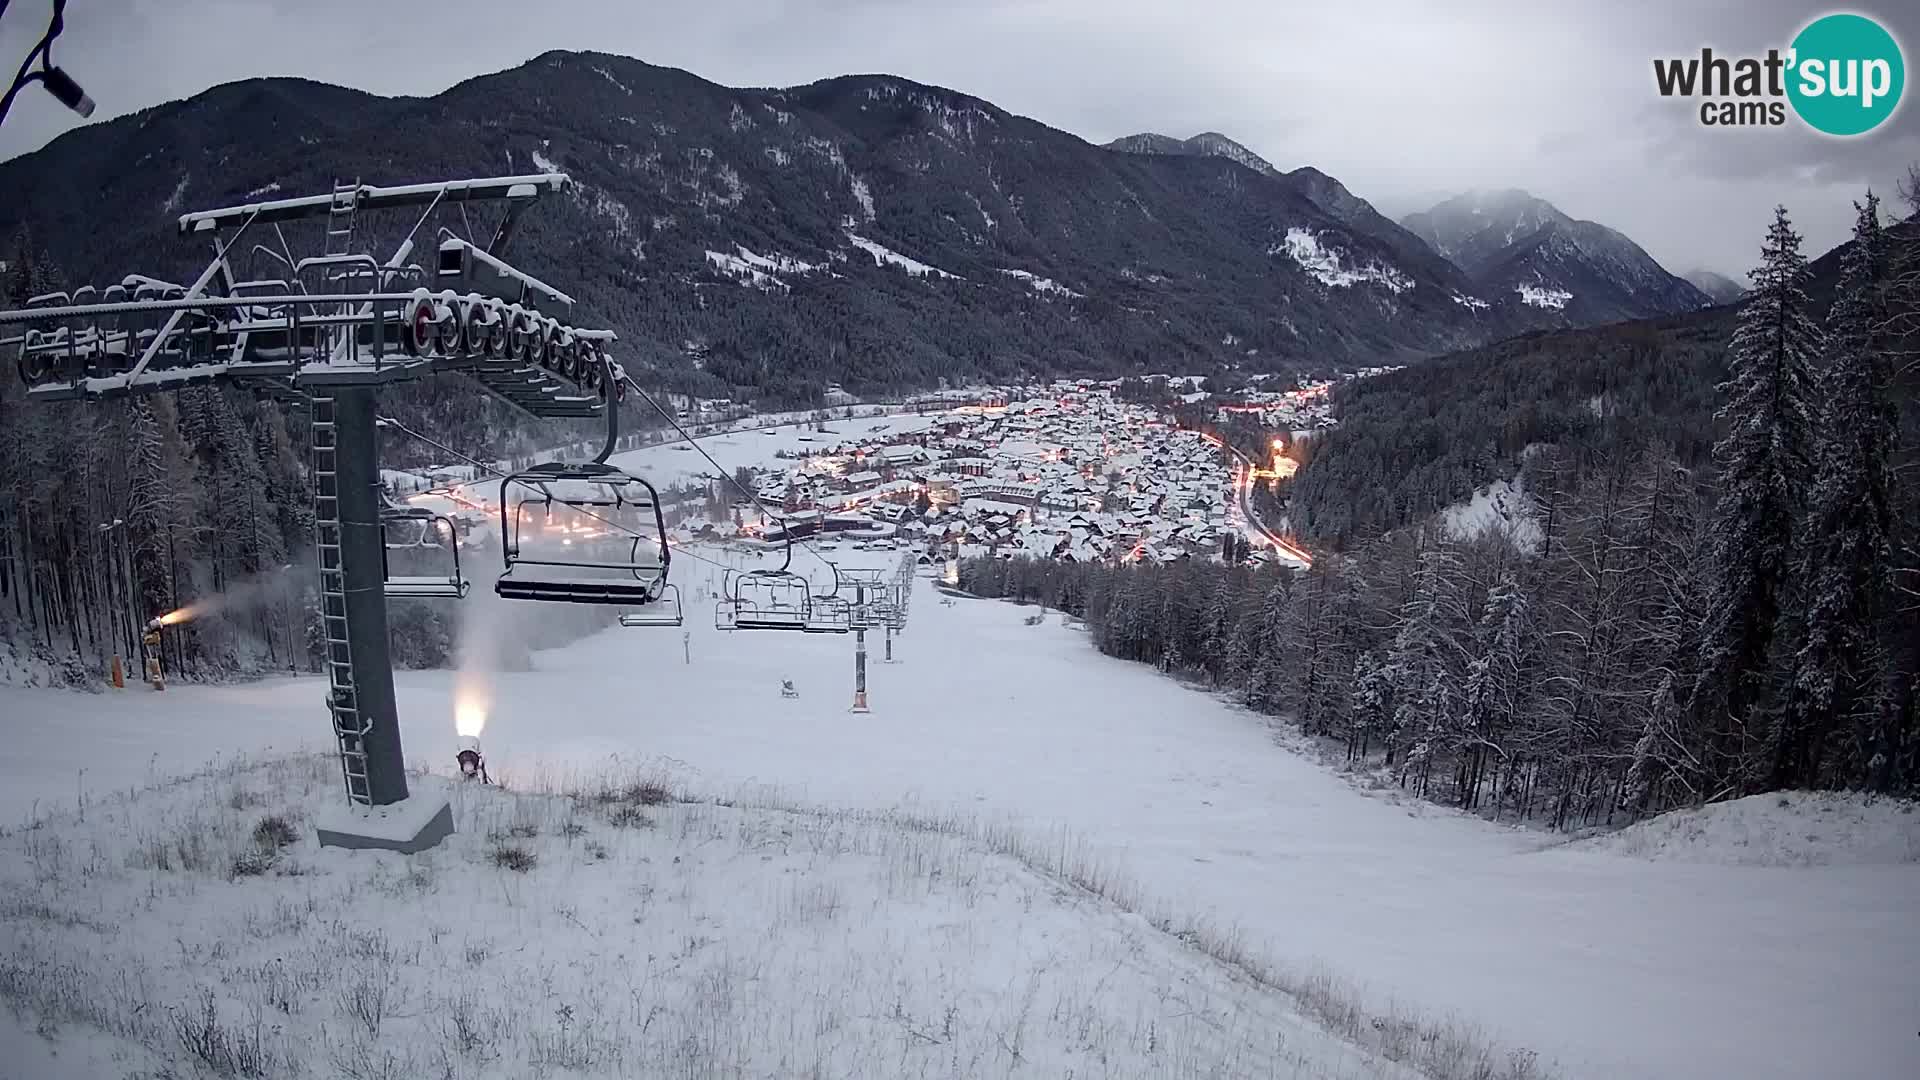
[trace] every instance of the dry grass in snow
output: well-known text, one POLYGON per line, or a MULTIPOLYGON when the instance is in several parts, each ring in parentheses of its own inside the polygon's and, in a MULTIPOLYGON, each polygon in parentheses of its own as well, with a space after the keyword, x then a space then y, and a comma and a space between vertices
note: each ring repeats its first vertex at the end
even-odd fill
POLYGON ((1063 834, 1041 838, 956 820, 684 800, 664 774, 623 770, 526 793, 464 784, 451 788, 458 835, 417 857, 315 848, 307 818, 339 795, 333 760, 308 755, 230 767, 95 803, 0 836, 0 998, 13 1016, 0 1023, 0 1046, 35 1077, 347 1077, 353 1080, 559 1076, 1112 1077, 1537 1077, 1531 1057, 1494 1054, 1467 1031, 1364 1010, 1331 978, 1283 978, 1225 933, 1144 909, 1139 892, 1063 834))

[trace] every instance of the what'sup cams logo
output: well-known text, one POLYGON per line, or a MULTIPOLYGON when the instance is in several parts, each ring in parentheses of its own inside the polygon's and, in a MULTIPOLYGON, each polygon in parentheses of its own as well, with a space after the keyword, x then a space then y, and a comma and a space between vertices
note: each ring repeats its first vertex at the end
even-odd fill
POLYGON ((1704 47, 1697 57, 1653 60, 1656 87, 1663 97, 1699 98, 1699 123, 1710 127, 1781 126, 1787 122, 1788 106, 1810 128, 1831 136, 1858 136, 1873 130, 1890 118, 1899 106, 1905 84, 1902 49, 1889 31, 1873 20, 1858 14, 1838 13, 1819 17, 1802 28, 1785 50, 1769 49, 1764 57, 1724 57, 1704 47))

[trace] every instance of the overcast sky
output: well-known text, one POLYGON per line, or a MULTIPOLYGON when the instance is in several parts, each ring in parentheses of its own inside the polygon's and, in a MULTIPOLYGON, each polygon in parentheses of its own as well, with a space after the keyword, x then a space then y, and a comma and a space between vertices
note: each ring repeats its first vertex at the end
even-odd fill
MULTIPOLYGON (((1464 188, 1524 187, 1571 214, 1620 228, 1677 273, 1702 266, 1738 277, 1753 264, 1771 205, 1785 202, 1816 254, 1845 238, 1853 200, 1870 184, 1890 196, 1907 163, 1920 158, 1920 107, 1909 101, 1878 131, 1850 140, 1823 139, 1795 126, 1730 132, 1700 127, 1694 108, 1654 94, 1651 59, 1696 54, 1702 45, 1745 55, 1779 45, 1827 7, 1773 0, 1227 0, 472 0, 451 4, 376 0, 71 0, 55 59, 84 83, 105 119, 250 76, 295 75, 387 94, 430 95, 466 78, 516 65, 554 47, 620 53, 731 85, 782 86, 848 73, 890 73, 971 93, 1097 143, 1145 129, 1181 137, 1218 129, 1285 169, 1314 164, 1396 219, 1464 188)), ((43 145, 77 119, 31 87, 0 129, 0 161, 43 145)), ((50 0, 13 0, 0 22, 0 59, 9 72, 44 28, 50 0)), ((1920 4, 1879 0, 1846 8, 1877 17, 1902 41, 1911 68, 1920 49, 1920 4)))

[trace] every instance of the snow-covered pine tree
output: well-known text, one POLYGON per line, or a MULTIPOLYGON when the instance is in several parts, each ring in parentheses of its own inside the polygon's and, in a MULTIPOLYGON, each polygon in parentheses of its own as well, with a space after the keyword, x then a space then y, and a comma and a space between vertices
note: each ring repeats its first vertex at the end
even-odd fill
POLYGON ((1290 657, 1287 631, 1291 606, 1291 581, 1282 577, 1272 580, 1263 598, 1255 621, 1258 628, 1254 637, 1255 655, 1252 661, 1248 697, 1249 703, 1262 710, 1274 710, 1283 704, 1284 688, 1290 657))
POLYGON ((1458 804, 1465 809, 1476 807, 1490 761, 1511 756, 1504 743, 1522 697, 1521 672, 1534 646, 1529 598, 1513 571, 1507 571, 1488 589, 1479 622, 1475 655, 1468 663, 1462 698, 1460 741, 1462 751, 1457 762, 1456 787, 1458 804))
POLYGON ((1878 199, 1871 194, 1859 205, 1853 243, 1843 254, 1839 289, 1828 319, 1825 364, 1820 374, 1816 472, 1801 541, 1802 560, 1798 644, 1782 711, 1770 733, 1771 785, 1858 784, 1877 740, 1885 658, 1878 631, 1892 587, 1890 536, 1894 525, 1892 454, 1898 435, 1898 412, 1892 398, 1889 357, 1878 332, 1885 318, 1883 279, 1887 245, 1879 223, 1878 199))
POLYGON ((1393 710, 1393 691, 1396 681, 1396 673, 1381 655, 1370 649, 1360 654, 1355 663, 1349 726, 1347 734, 1347 761, 1363 760, 1368 752, 1371 737, 1385 727, 1393 710))
POLYGON ((1797 566, 1793 556, 1794 528, 1802 510, 1810 466, 1812 369, 1821 348, 1821 332, 1808 313, 1808 264, 1784 207, 1778 207, 1764 243, 1761 264, 1749 275, 1753 287, 1741 309, 1729 356, 1730 378, 1718 388, 1724 402, 1718 413, 1728 433, 1714 448, 1721 486, 1713 533, 1714 576, 1702 634, 1703 670, 1688 707, 1699 724, 1711 734, 1707 766, 1712 796, 1738 788, 1751 761, 1750 728, 1759 722, 1774 672, 1775 632, 1782 602, 1797 566))
POLYGON ((1386 659, 1394 679, 1394 708, 1384 734, 1387 765, 1392 766, 1402 741, 1412 739, 1407 767, 1425 770, 1435 755, 1451 749, 1451 729, 1456 719, 1457 662, 1462 654, 1455 634, 1468 623, 1460 614, 1454 583, 1460 575, 1459 553, 1445 543, 1435 543, 1421 553, 1414 594, 1401 610, 1399 628, 1386 659))
POLYGON ((1208 575, 1212 580, 1212 587, 1207 597, 1202 615, 1202 661, 1208 672, 1212 684, 1217 688, 1226 672, 1225 659, 1230 650, 1236 589, 1242 585, 1230 571, 1223 571, 1215 575, 1208 575))
POLYGON ((1349 617, 1340 574, 1323 561, 1301 574, 1295 586, 1295 595, 1286 632, 1293 658, 1287 668, 1287 704, 1308 734, 1329 735, 1337 696, 1335 688, 1344 686, 1347 658, 1343 650, 1349 617))

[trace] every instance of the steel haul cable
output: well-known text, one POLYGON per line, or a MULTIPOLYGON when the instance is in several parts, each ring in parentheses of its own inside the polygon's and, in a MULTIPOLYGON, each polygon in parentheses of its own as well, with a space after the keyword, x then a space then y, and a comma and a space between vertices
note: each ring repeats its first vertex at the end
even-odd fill
MULTIPOLYGON (((773 520, 778 518, 759 497, 720 465, 678 421, 676 417, 635 382, 631 376, 622 373, 621 380, 660 414, 678 434, 710 464, 716 472, 749 498, 766 519, 773 520)), ((833 571, 837 582, 839 578, 839 568, 802 537, 798 543, 817 559, 833 571)))

